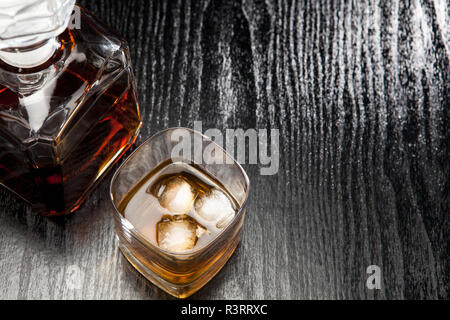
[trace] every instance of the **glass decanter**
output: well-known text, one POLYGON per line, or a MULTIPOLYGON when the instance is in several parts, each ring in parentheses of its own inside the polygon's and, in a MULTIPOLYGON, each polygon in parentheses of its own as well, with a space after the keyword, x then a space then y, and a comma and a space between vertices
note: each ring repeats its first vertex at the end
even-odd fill
POLYGON ((82 8, 74 4, 74 0, 1 0, 0 8, 0 183, 30 203, 34 209, 44 215, 58 215, 75 211, 98 182, 136 139, 141 123, 128 47, 125 41, 82 8))

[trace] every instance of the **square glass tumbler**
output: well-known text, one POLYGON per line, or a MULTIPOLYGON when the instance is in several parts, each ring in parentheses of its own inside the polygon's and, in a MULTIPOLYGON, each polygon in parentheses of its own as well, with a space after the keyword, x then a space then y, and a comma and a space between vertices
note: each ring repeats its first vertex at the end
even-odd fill
POLYGON ((186 128, 171 128, 160 132, 149 138, 130 155, 117 170, 112 179, 110 189, 110 194, 114 208, 113 212, 119 247, 126 258, 141 274, 154 284, 173 296, 180 298, 186 298, 201 288, 218 273, 233 253, 239 241, 245 214, 249 189, 249 179, 243 168, 218 145, 207 137, 196 131, 186 128), (195 165, 221 183, 237 202, 238 208, 232 221, 210 242, 203 246, 185 253, 175 253, 167 251, 150 242, 131 224, 119 210, 120 203, 134 187, 150 172, 166 161, 174 158, 174 150, 180 147, 180 137, 189 140, 187 144, 189 150, 177 156, 176 161, 180 161, 195 165), (202 152, 207 148, 211 151, 211 147, 216 151, 212 153, 213 160, 210 156, 211 152, 202 152))

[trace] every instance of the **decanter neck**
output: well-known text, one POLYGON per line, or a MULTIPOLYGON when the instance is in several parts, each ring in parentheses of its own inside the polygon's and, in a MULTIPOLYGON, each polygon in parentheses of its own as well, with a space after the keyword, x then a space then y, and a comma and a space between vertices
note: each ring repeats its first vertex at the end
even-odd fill
POLYGON ((4 50, 0 50, 0 59, 7 64, 19 68, 32 68, 41 65, 50 59, 58 48, 59 48, 60 44, 57 38, 50 38, 35 45, 30 47, 22 48, 11 48, 4 50))

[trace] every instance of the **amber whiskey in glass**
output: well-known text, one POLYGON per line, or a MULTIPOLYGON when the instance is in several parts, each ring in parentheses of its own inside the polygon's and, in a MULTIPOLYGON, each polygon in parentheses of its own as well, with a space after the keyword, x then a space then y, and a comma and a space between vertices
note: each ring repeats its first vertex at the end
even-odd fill
POLYGON ((138 147, 119 167, 112 179, 110 188, 114 221, 120 250, 133 267, 151 282, 168 293, 178 298, 186 298, 198 291, 218 273, 232 255, 239 243, 245 216, 250 183, 247 175, 239 163, 213 141, 199 132, 186 128, 170 128, 155 134, 138 147), (192 141, 195 149, 200 150, 204 158, 199 164, 191 152, 179 154, 179 137, 192 141), (215 149, 213 158, 202 151, 215 149), (220 158, 224 162, 214 162, 220 158))

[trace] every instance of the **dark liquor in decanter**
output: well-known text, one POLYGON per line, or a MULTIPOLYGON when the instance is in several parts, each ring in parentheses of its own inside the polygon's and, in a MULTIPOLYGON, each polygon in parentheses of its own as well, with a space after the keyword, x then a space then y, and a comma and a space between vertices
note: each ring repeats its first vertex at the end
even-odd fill
MULTIPOLYGON (((43 215, 59 215, 75 211, 103 176, 134 142, 140 129, 141 121, 127 43, 82 8, 75 6, 73 0, 53 0, 50 12, 45 12, 50 7, 41 7, 45 1, 36 1, 35 11, 42 10, 42 16, 59 15, 52 23, 61 23, 55 27, 48 23, 36 22, 37 32, 25 28, 27 16, 12 25, 5 27, 6 22, 0 17, 0 183, 24 199, 43 215), (7 33, 8 28, 20 30, 12 35, 7 33)), ((9 11, 19 16, 29 9, 29 1, 22 1, 28 6, 20 9, 20 0, 15 9, 0 3, 0 9, 9 11)))

